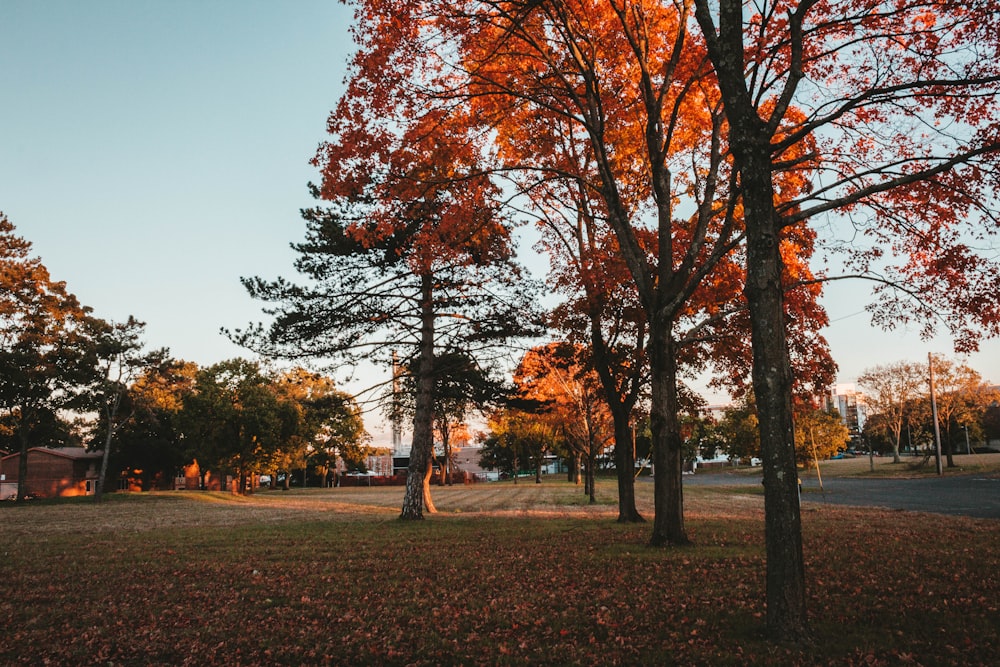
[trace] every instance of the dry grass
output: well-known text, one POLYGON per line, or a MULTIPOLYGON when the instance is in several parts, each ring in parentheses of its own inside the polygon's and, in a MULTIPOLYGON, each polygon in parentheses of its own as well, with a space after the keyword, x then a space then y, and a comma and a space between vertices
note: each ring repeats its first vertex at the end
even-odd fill
MULTIPOLYGON (((169 528, 228 527, 255 524, 265 525, 293 521, 347 521, 396 519, 399 513, 404 491, 402 487, 346 487, 329 489, 294 489, 288 492, 262 491, 245 497, 223 492, 157 492, 145 494, 117 494, 106 496, 106 502, 100 505, 83 498, 55 501, 32 501, 15 507, 12 502, 4 506, 12 510, 0 525, 0 533, 10 539, 48 534, 87 535, 107 531, 137 532, 169 528), (150 512, 148 504, 151 499, 157 500, 157 511, 150 512)), ((595 504, 590 504, 581 487, 551 479, 540 485, 532 482, 481 484, 433 487, 432 497, 440 515, 566 517, 614 519, 617 515, 617 490, 613 481, 599 480, 595 504)), ((703 489, 687 489, 686 512, 691 515, 724 515, 736 506, 741 512, 753 507, 763 508, 759 494, 706 493, 703 489)), ((650 517, 653 511, 652 484, 642 483, 636 485, 638 509, 650 517)))
MULTIPOLYGON (((734 488, 686 488, 686 517, 693 548, 653 549, 646 546, 650 525, 617 525, 614 483, 601 481, 596 505, 588 505, 580 489, 564 483, 490 484, 434 489, 440 513, 419 524, 397 521, 402 488, 304 490, 259 493, 248 498, 188 492, 111 497, 106 503, 62 502, 0 505, 0 612, 7 628, 0 635, 0 664, 230 664, 386 664, 390 665, 487 664, 990 664, 1000 651, 1000 542, 997 522, 852 508, 808 507, 803 514, 813 642, 799 646, 763 641, 763 498, 734 488)), ((651 484, 638 485, 640 508, 651 517, 651 484)))
MULTIPOLYGON (((902 478, 911 478, 937 475, 935 459, 902 454, 900 463, 894 463, 892 456, 879 456, 870 458, 866 455, 842 459, 820 461, 820 467, 823 478, 848 477, 902 478)), ((959 454, 952 456, 956 466, 948 469, 946 459, 942 459, 944 476, 975 474, 1000 475, 1000 452, 987 454, 959 454)), ((760 476, 761 467, 741 467, 739 468, 722 468, 718 472, 739 475, 760 476)), ((815 475, 814 470, 811 466, 803 471, 808 475, 815 475)), ((716 472, 701 470, 698 474, 717 474, 716 472)))
MULTIPOLYGON (((935 458, 915 457, 905 453, 898 464, 893 462, 892 456, 873 457, 861 456, 851 459, 844 459, 820 462, 822 475, 861 477, 911 477, 937 475, 935 458)), ((952 456, 956 467, 947 469, 947 461, 942 460, 945 475, 968 474, 1000 474, 1000 453, 988 454, 961 454, 952 456)))

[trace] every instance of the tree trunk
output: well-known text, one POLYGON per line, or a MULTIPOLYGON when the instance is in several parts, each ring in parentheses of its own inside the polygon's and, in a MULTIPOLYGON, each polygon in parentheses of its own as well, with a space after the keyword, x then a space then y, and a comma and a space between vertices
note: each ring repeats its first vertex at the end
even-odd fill
MULTIPOLYGON (((424 275, 421 279, 421 320, 420 343, 417 366, 418 372, 413 434, 404 500, 400 517, 403 520, 423 520, 424 476, 433 454, 433 431, 432 424, 434 401, 434 333, 433 289, 431 275, 424 275)), ((426 494, 429 499, 429 489, 426 494)))
POLYGON ((431 497, 431 480, 433 476, 433 457, 428 457, 426 469, 422 482, 422 495, 424 506, 427 512, 431 514, 438 513, 431 497))
POLYGON ((25 420, 23 413, 18 428, 19 452, 18 472, 17 501, 21 501, 25 499, 27 495, 28 471, 28 452, 30 440, 30 431, 29 420, 25 420))
MULTIPOLYGON (((773 639, 796 640, 807 636, 806 596, 800 513, 794 450, 794 430, 791 395, 792 377, 784 319, 783 265, 780 250, 780 221, 775 208, 772 168, 771 139, 773 131, 760 117, 745 77, 744 8, 741 0, 722 0, 717 4, 696 0, 695 17, 708 41, 709 56, 715 69, 729 126, 729 142, 740 178, 746 232, 747 268, 745 291, 749 308, 753 357, 752 378, 756 399, 764 473, 765 511, 767 631, 773 639), (718 7, 718 32, 714 24, 713 7, 718 7)), ((798 73, 793 71, 787 85, 793 90, 798 73)))
POLYGON ((445 473, 445 485, 452 486, 452 455, 450 443, 450 439, 447 429, 444 433, 444 462, 443 469, 445 473))
MULTIPOLYGON (((635 506, 635 462, 634 441, 630 424, 630 415, 638 394, 633 390, 639 383, 638 369, 629 379, 628 383, 619 384, 611 370, 612 364, 609 351, 602 331, 600 311, 596 309, 588 314, 590 321, 591 350, 594 356, 595 366, 600 377, 605 399, 613 416, 615 445, 615 461, 617 476, 619 508, 618 523, 636 523, 645 521, 635 506)), ((584 246, 581 242, 581 255, 584 246)), ((637 345, 636 354, 641 346, 637 345)))
POLYGON ((636 523, 645 522, 643 518, 636 508, 635 495, 635 453, 633 448, 634 444, 632 433, 627 414, 621 414, 620 410, 613 410, 615 441, 615 456, 617 475, 619 513, 617 521, 621 523, 636 523))
POLYGON ((592 348, 604 392, 605 398, 613 417, 615 445, 615 461, 617 477, 619 509, 618 523, 636 523, 645 521, 635 506, 635 462, 634 443, 630 422, 630 415, 634 400, 634 395, 623 398, 622 394, 610 370, 610 362, 597 318, 592 318, 591 334, 592 348))
POLYGON ((953 456, 954 451, 951 418, 949 417, 947 421, 947 438, 944 439, 944 448, 946 459, 946 464, 948 468, 952 468, 956 467, 953 456))
POLYGON ((588 407, 587 419, 588 427, 587 450, 587 477, 586 486, 590 504, 596 504, 596 440, 593 427, 593 422, 588 407))
POLYGON ((113 432, 111 426, 114 416, 108 418, 108 430, 106 435, 99 473, 94 496, 94 501, 99 503, 102 500, 103 490, 105 484, 111 445, 113 438, 113 432))
POLYGON ((654 522, 650 545, 663 546, 668 544, 685 545, 691 543, 684 528, 682 474, 682 439, 680 427, 677 381, 676 347, 669 321, 660 321, 651 328, 650 348, 651 396, 650 414, 652 437, 652 452, 654 472, 654 522))
POLYGON ((107 431, 99 474, 97 484, 95 491, 95 502, 100 502, 102 499, 103 490, 106 483, 106 478, 111 446, 116 429, 116 424, 118 411, 123 393, 119 392, 113 396, 111 405, 107 407, 107 431))
POLYGON ((769 143, 765 142, 743 152, 741 170, 747 225, 747 276, 745 289, 750 313, 753 362, 752 372, 759 424, 764 475, 765 509, 767 629, 774 639, 799 639, 807 634, 806 596, 800 513, 795 455, 792 398, 792 376, 784 318, 783 264, 780 253, 780 229, 774 208, 769 143))

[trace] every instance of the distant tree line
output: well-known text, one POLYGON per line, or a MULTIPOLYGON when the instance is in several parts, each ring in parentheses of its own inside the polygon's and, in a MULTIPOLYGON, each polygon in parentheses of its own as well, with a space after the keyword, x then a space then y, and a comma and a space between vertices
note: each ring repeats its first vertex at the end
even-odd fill
POLYGON ((864 441, 877 451, 893 455, 895 462, 900 461, 900 451, 928 453, 935 449, 935 432, 931 399, 931 366, 935 377, 934 395, 942 453, 949 467, 955 467, 954 454, 971 453, 977 448, 986 448, 992 440, 1000 439, 1000 390, 987 384, 978 372, 960 360, 951 360, 939 355, 933 355, 924 362, 900 361, 868 368, 857 381, 865 391, 864 399, 867 410, 867 417, 863 432, 864 441))
MULTIPOLYGON (((630 418, 636 425, 621 444, 614 434, 614 422, 588 347, 564 342, 555 342, 529 349, 513 374, 513 397, 489 414, 487 432, 481 435, 483 467, 511 475, 533 470, 539 481, 546 456, 565 460, 570 478, 581 483, 593 503, 593 479, 598 470, 611 469, 634 477, 643 468, 633 463, 649 459, 651 444, 649 414, 644 401, 638 401, 630 418), (607 455, 624 444, 633 451, 628 468, 622 471, 619 457, 607 455)), ((760 459, 761 445, 753 391, 717 416, 707 410, 703 400, 688 392, 680 416, 683 460, 689 464, 699 457, 710 459, 723 456, 736 463, 760 459)), ((807 466, 845 451, 850 443, 850 433, 837 412, 826 410, 817 394, 805 393, 796 398, 795 454, 799 463, 807 466)))
POLYGON ((53 281, 40 259, 31 256, 31 243, 16 235, 13 224, 0 212, 0 449, 21 454, 18 478, 18 499, 24 498, 28 479, 27 450, 37 446, 84 446, 104 452, 96 497, 122 477, 144 489, 169 485, 184 466, 197 461, 200 470, 237 477, 243 490, 250 476, 267 473, 288 483, 292 470, 309 468, 323 476, 341 458, 349 468, 363 469, 368 439, 355 398, 337 389, 331 379, 299 368, 279 372, 256 362, 236 358, 207 367, 171 358, 167 349, 145 351, 142 336, 145 324, 132 317, 117 323, 97 318, 66 289, 65 283, 53 281))

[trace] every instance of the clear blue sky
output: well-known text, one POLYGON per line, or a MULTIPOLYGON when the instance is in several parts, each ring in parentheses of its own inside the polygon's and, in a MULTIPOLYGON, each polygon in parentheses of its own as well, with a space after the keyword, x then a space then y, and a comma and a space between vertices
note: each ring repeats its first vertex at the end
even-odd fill
MULTIPOLYGON (((51 272, 99 316, 117 321, 131 314, 147 322, 147 343, 171 348, 174 356, 206 365, 247 352, 232 345, 217 331, 261 319, 260 305, 249 299, 239 282, 240 275, 292 276, 290 243, 301 239, 304 228, 297 209, 310 204, 305 183, 318 177, 308 162, 324 137, 326 117, 337 101, 352 46, 348 32, 352 12, 334 0, 239 1, 149 0, 0 0, 0 206, 51 272)), ((952 354, 947 338, 924 343, 912 332, 882 333, 871 329, 862 310, 868 297, 865 287, 830 286, 827 310, 835 321, 828 334, 844 382, 851 382, 867 366, 901 359, 924 360, 928 351, 952 354)), ((992 342, 969 360, 987 379, 1000 383, 1000 344, 992 342)))
POLYGON ((261 316, 259 305, 251 302, 239 282, 239 276, 291 274, 290 242, 302 239, 303 226, 297 209, 311 203, 305 185, 317 175, 308 162, 324 137, 326 117, 338 99, 352 44, 348 32, 352 11, 333 0, 246 1, 56 0, 0 0, 0 206, 51 272, 100 316, 119 320, 133 314, 146 322, 149 344, 170 347, 176 356, 205 364, 245 353, 218 334, 220 326, 240 326, 261 316))

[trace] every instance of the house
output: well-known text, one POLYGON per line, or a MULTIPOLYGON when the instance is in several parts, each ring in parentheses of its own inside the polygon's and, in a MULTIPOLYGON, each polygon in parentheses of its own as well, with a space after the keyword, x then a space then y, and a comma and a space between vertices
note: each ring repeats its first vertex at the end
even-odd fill
POLYGON ((487 470, 481 467, 480 462, 482 451, 482 447, 477 447, 469 446, 456 448, 454 452, 454 463, 457 470, 461 472, 465 478, 471 481, 497 481, 501 478, 499 472, 492 470, 487 470))
MULTIPOLYGON (((57 448, 35 447, 27 450, 27 493, 40 497, 53 497, 87 495, 93 495, 96 490, 101 460, 103 455, 102 451, 89 451, 81 447, 61 447, 57 448)), ((0 457, 0 497, 6 498, 16 495, 19 476, 20 452, 0 457)))

